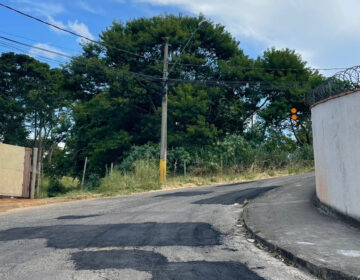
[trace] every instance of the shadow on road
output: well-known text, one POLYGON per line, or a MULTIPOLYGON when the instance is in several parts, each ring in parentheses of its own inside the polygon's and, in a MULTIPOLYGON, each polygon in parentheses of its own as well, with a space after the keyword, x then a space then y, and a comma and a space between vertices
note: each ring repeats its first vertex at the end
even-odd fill
POLYGON ((75 215, 61 216, 55 219, 62 220, 70 220, 83 219, 87 218, 101 216, 96 214, 94 215, 75 215))
POLYGON ((247 189, 230 192, 224 194, 209 198, 200 200, 193 202, 195 204, 214 204, 231 205, 235 203, 243 204, 245 200, 255 199, 253 198, 255 198, 262 195, 267 192, 279 187, 280 186, 268 186, 270 187, 253 188, 249 188, 247 189))
POLYGON ((181 192, 170 193, 154 196, 155 197, 188 197, 201 195, 205 195, 213 192, 211 191, 185 191, 181 192))
POLYGON ((134 270, 151 272, 154 280, 166 279, 193 280, 204 279, 208 280, 217 279, 236 279, 259 280, 263 279, 253 272, 244 264, 236 262, 211 262, 201 261, 179 262, 168 262, 166 257, 158 253, 148 251, 136 250, 108 250, 104 251, 95 251, 77 252, 72 254, 72 259, 75 263, 76 269, 81 270, 119 269, 134 269, 134 270))
POLYGON ((94 247, 98 248, 111 247, 134 246, 200 246, 219 245, 220 233, 207 223, 160 223, 148 222, 150 223, 128 224, 81 225, 61 225, 37 227, 29 227, 15 228, 3 231, 0 231, 0 241, 5 241, 29 239, 47 239, 47 246, 60 249, 71 248, 83 248, 94 247))

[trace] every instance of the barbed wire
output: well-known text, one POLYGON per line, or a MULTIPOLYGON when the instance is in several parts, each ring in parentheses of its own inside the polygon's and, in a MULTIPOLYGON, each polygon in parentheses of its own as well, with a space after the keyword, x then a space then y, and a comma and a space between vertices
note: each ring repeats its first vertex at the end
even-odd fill
POLYGON ((329 78, 319 86, 309 92, 306 97, 306 105, 310 106, 320 101, 328 98, 335 95, 349 91, 354 91, 360 88, 360 65, 358 66, 354 66, 346 69, 346 70, 338 72, 336 74, 329 78))

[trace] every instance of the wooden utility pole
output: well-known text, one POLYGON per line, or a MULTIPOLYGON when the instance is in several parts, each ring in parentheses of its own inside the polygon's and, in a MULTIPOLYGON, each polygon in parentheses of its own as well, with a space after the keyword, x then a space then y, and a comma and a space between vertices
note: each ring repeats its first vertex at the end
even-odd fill
POLYGON ((34 199, 35 195, 36 177, 37 177, 37 164, 38 148, 33 148, 32 156, 33 154, 32 163, 32 172, 31 181, 30 194, 30 198, 33 199, 34 199))
POLYGON ((166 169, 167 147, 167 110, 168 88, 168 38, 165 39, 164 54, 164 60, 163 77, 163 81, 162 104, 162 110, 161 129, 160 160, 160 182, 164 182, 166 179, 166 169))
POLYGON ((88 158, 86 156, 85 160, 83 172, 81 184, 81 189, 83 189, 84 185, 86 170, 87 162, 88 158))

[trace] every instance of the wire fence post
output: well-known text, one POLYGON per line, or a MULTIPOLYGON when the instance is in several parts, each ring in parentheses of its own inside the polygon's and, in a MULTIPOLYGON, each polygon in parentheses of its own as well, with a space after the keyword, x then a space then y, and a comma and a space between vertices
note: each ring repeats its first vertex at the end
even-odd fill
POLYGON ((30 199, 34 199, 35 195, 36 178, 37 176, 37 164, 38 148, 33 148, 32 156, 33 154, 32 163, 32 171, 31 180, 30 195, 30 199))
POLYGON ((84 185, 86 170, 88 158, 86 156, 83 170, 81 185, 81 189, 85 188, 84 187, 84 185))

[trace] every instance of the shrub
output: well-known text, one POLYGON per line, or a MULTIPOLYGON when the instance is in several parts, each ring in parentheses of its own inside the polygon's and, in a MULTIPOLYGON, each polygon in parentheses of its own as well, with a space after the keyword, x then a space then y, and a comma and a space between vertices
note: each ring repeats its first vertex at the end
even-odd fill
POLYGON ((49 186, 47 190, 47 193, 49 197, 54 197, 63 194, 65 194, 67 191, 66 187, 56 178, 50 178, 50 181, 49 186))
POLYGON ((159 158, 160 148, 158 144, 155 144, 150 143, 140 146, 133 146, 128 154, 121 163, 120 165, 120 169, 130 171, 128 170, 133 170, 135 162, 140 161, 157 161, 159 158))
POLYGON ((95 173, 91 173, 85 181, 85 188, 88 190, 93 190, 99 187, 100 183, 101 183, 101 179, 99 175, 95 173))
POLYGON ((149 161, 139 160, 134 163, 131 171, 114 170, 113 174, 109 175, 102 179, 98 190, 100 193, 109 194, 126 194, 140 191, 160 189, 161 185, 159 181, 159 174, 158 167, 153 161, 149 161))

